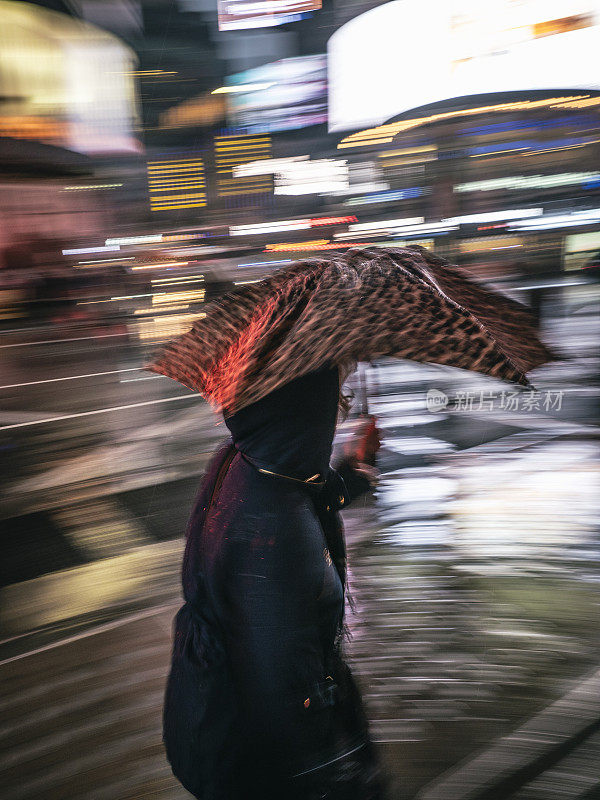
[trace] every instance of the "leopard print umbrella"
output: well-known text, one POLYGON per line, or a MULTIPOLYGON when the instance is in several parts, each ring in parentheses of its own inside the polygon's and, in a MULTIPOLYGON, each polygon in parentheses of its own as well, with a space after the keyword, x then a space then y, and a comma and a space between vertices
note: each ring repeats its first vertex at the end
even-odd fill
POLYGON ((375 248, 353 249, 326 259, 298 261, 263 280, 226 294, 207 308, 206 315, 196 321, 190 331, 172 341, 148 368, 200 392, 227 415, 261 398, 282 385, 330 361, 347 371, 357 362, 388 356, 452 366, 483 373, 527 386, 526 372, 554 357, 539 340, 529 310, 509 298, 478 285, 463 272, 420 246, 400 248, 375 248))

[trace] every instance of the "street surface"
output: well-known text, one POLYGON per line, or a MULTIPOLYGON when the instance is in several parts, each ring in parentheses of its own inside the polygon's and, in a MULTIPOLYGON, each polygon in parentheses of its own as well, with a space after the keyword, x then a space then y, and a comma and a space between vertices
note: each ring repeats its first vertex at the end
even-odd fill
MULTIPOLYGON (((374 736, 393 781, 393 800, 423 797, 457 764, 465 764, 556 702, 599 668, 600 542, 598 532, 598 397, 597 318, 561 319, 551 332, 571 361, 550 365, 533 376, 537 403, 507 402, 506 387, 474 374, 389 361, 368 369, 370 410, 378 416, 384 443, 379 460, 382 478, 376 493, 345 512, 350 563, 349 654, 364 691, 374 736), (448 405, 434 408, 426 399, 433 389, 449 398, 448 405)), ((3 800, 122 800, 187 798, 170 774, 160 740, 162 691, 169 658, 171 621, 179 603, 179 571, 185 523, 204 464, 225 431, 205 402, 172 382, 139 370, 148 354, 123 336, 56 342, 40 333, 0 335, 0 456, 4 473, 1 497, 4 559, 1 596, 0 707, 0 780, 3 800)), ((546 800, 600 796, 600 746, 597 731, 583 733, 516 783, 486 795, 459 785, 456 796, 546 800), (574 769, 581 778, 565 784, 564 776, 574 769)))

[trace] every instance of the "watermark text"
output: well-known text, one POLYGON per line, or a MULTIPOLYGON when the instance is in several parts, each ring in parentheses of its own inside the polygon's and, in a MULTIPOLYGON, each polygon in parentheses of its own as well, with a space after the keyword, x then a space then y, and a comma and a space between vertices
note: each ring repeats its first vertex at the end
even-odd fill
POLYGON ((477 390, 460 390, 451 396, 438 389, 428 389, 426 397, 427 410, 434 414, 444 410, 475 412, 488 411, 523 412, 539 412, 561 411, 563 398, 563 391, 557 390, 526 390, 522 391, 514 390, 502 390, 497 392, 477 390))

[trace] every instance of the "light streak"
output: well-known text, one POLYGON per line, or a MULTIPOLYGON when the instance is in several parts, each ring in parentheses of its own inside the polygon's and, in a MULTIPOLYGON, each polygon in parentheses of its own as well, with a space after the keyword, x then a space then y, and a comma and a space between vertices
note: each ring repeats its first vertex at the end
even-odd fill
POLYGON ((7 430, 34 426, 95 415, 109 413, 164 403, 178 401, 186 399, 201 399, 199 395, 192 393, 191 394, 168 398, 159 399, 112 407, 103 408, 90 411, 54 416, 31 421, 0 426, 0 430, 7 430))
POLYGON ((0 389, 8 389, 17 388, 64 381, 82 379, 122 373, 123 372, 139 371, 143 369, 143 367, 136 367, 134 368, 126 368, 102 372, 93 373, 89 373, 78 375, 39 380, 5 385, 0 387, 0 389))
POLYGON ((211 94, 240 93, 264 90, 277 84, 271 82, 269 83, 262 83, 244 84, 225 86, 220 87, 212 91, 211 94))
POLYGON ((175 261, 169 262, 156 263, 145 265, 134 265, 130 268, 135 271, 150 270, 160 268, 170 267, 177 266, 185 266, 190 263, 187 261, 175 261))
POLYGON ((68 249, 61 250, 63 255, 77 255, 90 253, 111 252, 119 251, 120 247, 118 241, 107 240, 105 245, 92 247, 68 249))
POLYGON ((401 132, 435 122, 497 112, 512 112, 522 110, 548 107, 560 110, 567 108, 580 108, 600 104, 600 97, 592 97, 587 94, 549 98, 533 101, 529 100, 495 104, 468 109, 462 109, 388 123, 354 133, 342 139, 338 145, 338 149, 384 144, 392 142, 395 136, 401 132))
POLYGON ((107 247, 110 246, 115 246, 115 249, 119 249, 120 245, 132 245, 143 244, 160 243, 162 240, 162 234, 154 234, 150 235, 143 235, 137 236, 108 238, 105 243, 107 247))

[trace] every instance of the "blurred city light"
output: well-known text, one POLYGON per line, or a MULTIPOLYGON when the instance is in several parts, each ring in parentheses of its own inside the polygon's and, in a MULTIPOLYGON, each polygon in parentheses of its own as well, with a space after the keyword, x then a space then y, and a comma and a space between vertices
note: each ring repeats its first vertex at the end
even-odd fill
POLYGON ((224 31, 275 26, 298 21, 314 10, 321 8, 321 0, 218 0, 219 17, 219 29, 224 31))

